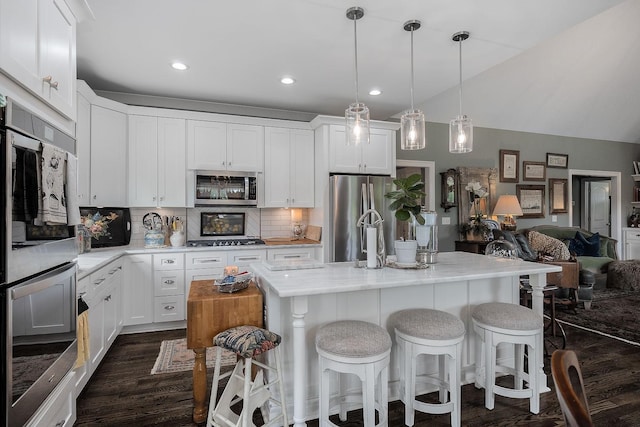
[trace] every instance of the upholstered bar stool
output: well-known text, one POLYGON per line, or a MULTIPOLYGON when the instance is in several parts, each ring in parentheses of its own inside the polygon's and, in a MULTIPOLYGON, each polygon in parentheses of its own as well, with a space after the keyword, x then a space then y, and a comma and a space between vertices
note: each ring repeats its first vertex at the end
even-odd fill
POLYGON ((279 425, 288 425, 279 345, 281 341, 280 336, 268 330, 253 326, 240 326, 225 330, 214 337, 214 344, 217 348, 216 356, 207 423, 207 427, 216 426, 226 426, 243 427, 254 426, 252 419, 255 409, 260 408, 266 426, 279 425), (221 358, 223 349, 229 350, 235 353, 240 357, 233 370, 220 375, 221 358), (274 348, 275 365, 269 365, 254 359, 259 355, 274 348), (217 404, 216 399, 219 381, 226 377, 230 378, 217 404), (280 408, 280 413, 272 417, 270 411, 270 403, 280 408), (231 410, 231 407, 242 400, 242 409, 239 414, 231 410), (256 368, 257 372, 252 380, 252 367, 256 368))
POLYGON ((474 308, 472 315, 472 319, 474 330, 478 337, 475 356, 476 370, 476 388, 485 387, 485 408, 493 410, 495 402, 495 395, 513 398, 530 398, 530 412, 535 414, 539 413, 540 391, 540 386, 537 375, 538 365, 540 364, 538 346, 542 344, 543 318, 527 307, 516 304, 494 302, 481 304, 474 308), (497 347, 499 343, 510 343, 515 345, 515 359, 514 368, 497 365, 497 347), (496 372, 506 373, 514 376, 514 389, 496 385, 496 372), (524 370, 524 345, 528 346, 528 370, 524 370), (527 382, 527 388, 523 388, 523 382, 527 382))
POLYGON ((319 423, 321 427, 337 426, 328 419, 331 412, 339 405, 339 420, 346 421, 348 408, 362 405, 364 425, 368 427, 382 427, 388 425, 388 368, 390 360, 391 337, 384 328, 369 322, 348 320, 333 322, 320 327, 316 335, 316 347, 319 357, 320 384, 319 389, 320 410, 319 423), (362 386, 362 395, 347 394, 346 381, 339 381, 340 394, 332 399, 330 383, 331 371, 341 374, 354 374, 360 379, 362 386), (374 423, 376 409, 378 413, 378 424, 374 423))
POLYGON ((437 414, 451 413, 451 426, 460 426, 461 385, 460 378, 462 344, 465 334, 465 325, 458 317, 444 311, 429 309, 407 309, 392 314, 389 319, 389 325, 394 328, 396 341, 400 352, 400 379, 401 399, 405 406, 405 425, 414 426, 415 410, 426 413, 437 414), (434 384, 438 387, 440 403, 427 403, 416 400, 416 385, 417 381, 434 384), (438 371, 437 376, 417 373, 417 360, 419 355, 432 355, 438 357, 438 371))

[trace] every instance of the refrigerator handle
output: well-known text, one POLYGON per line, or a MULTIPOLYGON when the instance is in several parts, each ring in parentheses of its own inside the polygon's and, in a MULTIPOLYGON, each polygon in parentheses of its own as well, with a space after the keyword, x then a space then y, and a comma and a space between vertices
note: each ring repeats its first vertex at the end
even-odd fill
MULTIPOLYGON (((359 216, 362 216, 368 209, 368 199, 367 188, 366 183, 362 183, 361 190, 361 199, 359 216)), ((366 234, 366 227, 359 227, 360 231, 360 249, 361 253, 366 252, 365 238, 366 234)))
MULTIPOLYGON (((374 185, 373 183, 369 183, 369 209, 374 210, 376 210, 375 204, 374 191, 374 185)), ((370 216, 370 224, 374 224, 376 220, 372 212, 370 216)))

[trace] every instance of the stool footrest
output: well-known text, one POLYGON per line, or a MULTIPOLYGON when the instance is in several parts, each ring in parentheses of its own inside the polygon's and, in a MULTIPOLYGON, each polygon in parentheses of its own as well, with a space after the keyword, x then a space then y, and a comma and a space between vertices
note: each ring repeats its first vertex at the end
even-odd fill
POLYGON ((443 414, 452 412, 453 408, 453 402, 450 401, 445 403, 428 403, 416 400, 415 399, 413 405, 415 409, 424 413, 435 414, 443 414))

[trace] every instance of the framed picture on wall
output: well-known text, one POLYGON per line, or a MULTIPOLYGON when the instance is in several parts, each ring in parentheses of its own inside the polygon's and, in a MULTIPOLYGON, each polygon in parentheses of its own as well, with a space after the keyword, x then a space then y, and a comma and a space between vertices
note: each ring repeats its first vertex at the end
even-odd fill
POLYGON ((564 213, 568 213, 568 196, 567 192, 568 180, 566 179, 549 179, 549 192, 550 214, 564 213))
POLYGON ((457 193, 458 181, 458 174, 456 169, 449 169, 446 171, 440 173, 441 177, 441 203, 440 205, 447 213, 450 208, 458 206, 458 197, 457 193))
POLYGON ((568 154, 546 153, 546 166, 553 168, 568 168, 568 154))
POLYGON ((521 206, 523 213, 522 218, 545 218, 545 185, 516 185, 516 194, 521 206))
POLYGON ((523 181, 545 181, 546 177, 546 166, 544 162, 537 162, 523 161, 523 181))
POLYGON ((517 183, 519 180, 519 151, 511 150, 499 150, 500 160, 499 182, 510 182, 517 183))

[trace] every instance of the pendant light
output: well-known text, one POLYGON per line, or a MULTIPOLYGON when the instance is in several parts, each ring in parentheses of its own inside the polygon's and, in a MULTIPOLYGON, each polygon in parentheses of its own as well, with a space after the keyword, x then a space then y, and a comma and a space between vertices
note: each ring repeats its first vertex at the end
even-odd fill
POLYGON ((460 76, 459 85, 459 100, 460 108, 459 115, 454 119, 450 121, 449 150, 452 153, 467 153, 473 151, 473 127, 471 119, 462 113, 462 41, 468 39, 470 35, 468 31, 460 31, 452 35, 452 40, 459 43, 459 72, 460 76))
POLYGON ((403 113, 401 117, 401 150, 413 150, 424 149, 426 145, 425 124, 425 120, 424 113, 420 110, 414 108, 414 84, 413 41, 413 33, 421 27, 421 22, 417 20, 410 20, 405 23, 403 27, 405 31, 410 31, 411 35, 411 108, 403 113))
POLYGON ((364 16, 364 9, 357 7, 352 7, 347 10, 346 15, 348 19, 353 20, 354 26, 355 65, 355 80, 356 98, 354 103, 350 104, 345 111, 346 127, 346 141, 347 145, 357 145, 363 142, 369 143, 370 131, 369 109, 365 104, 358 101, 358 71, 357 48, 357 31, 356 22, 364 16))

